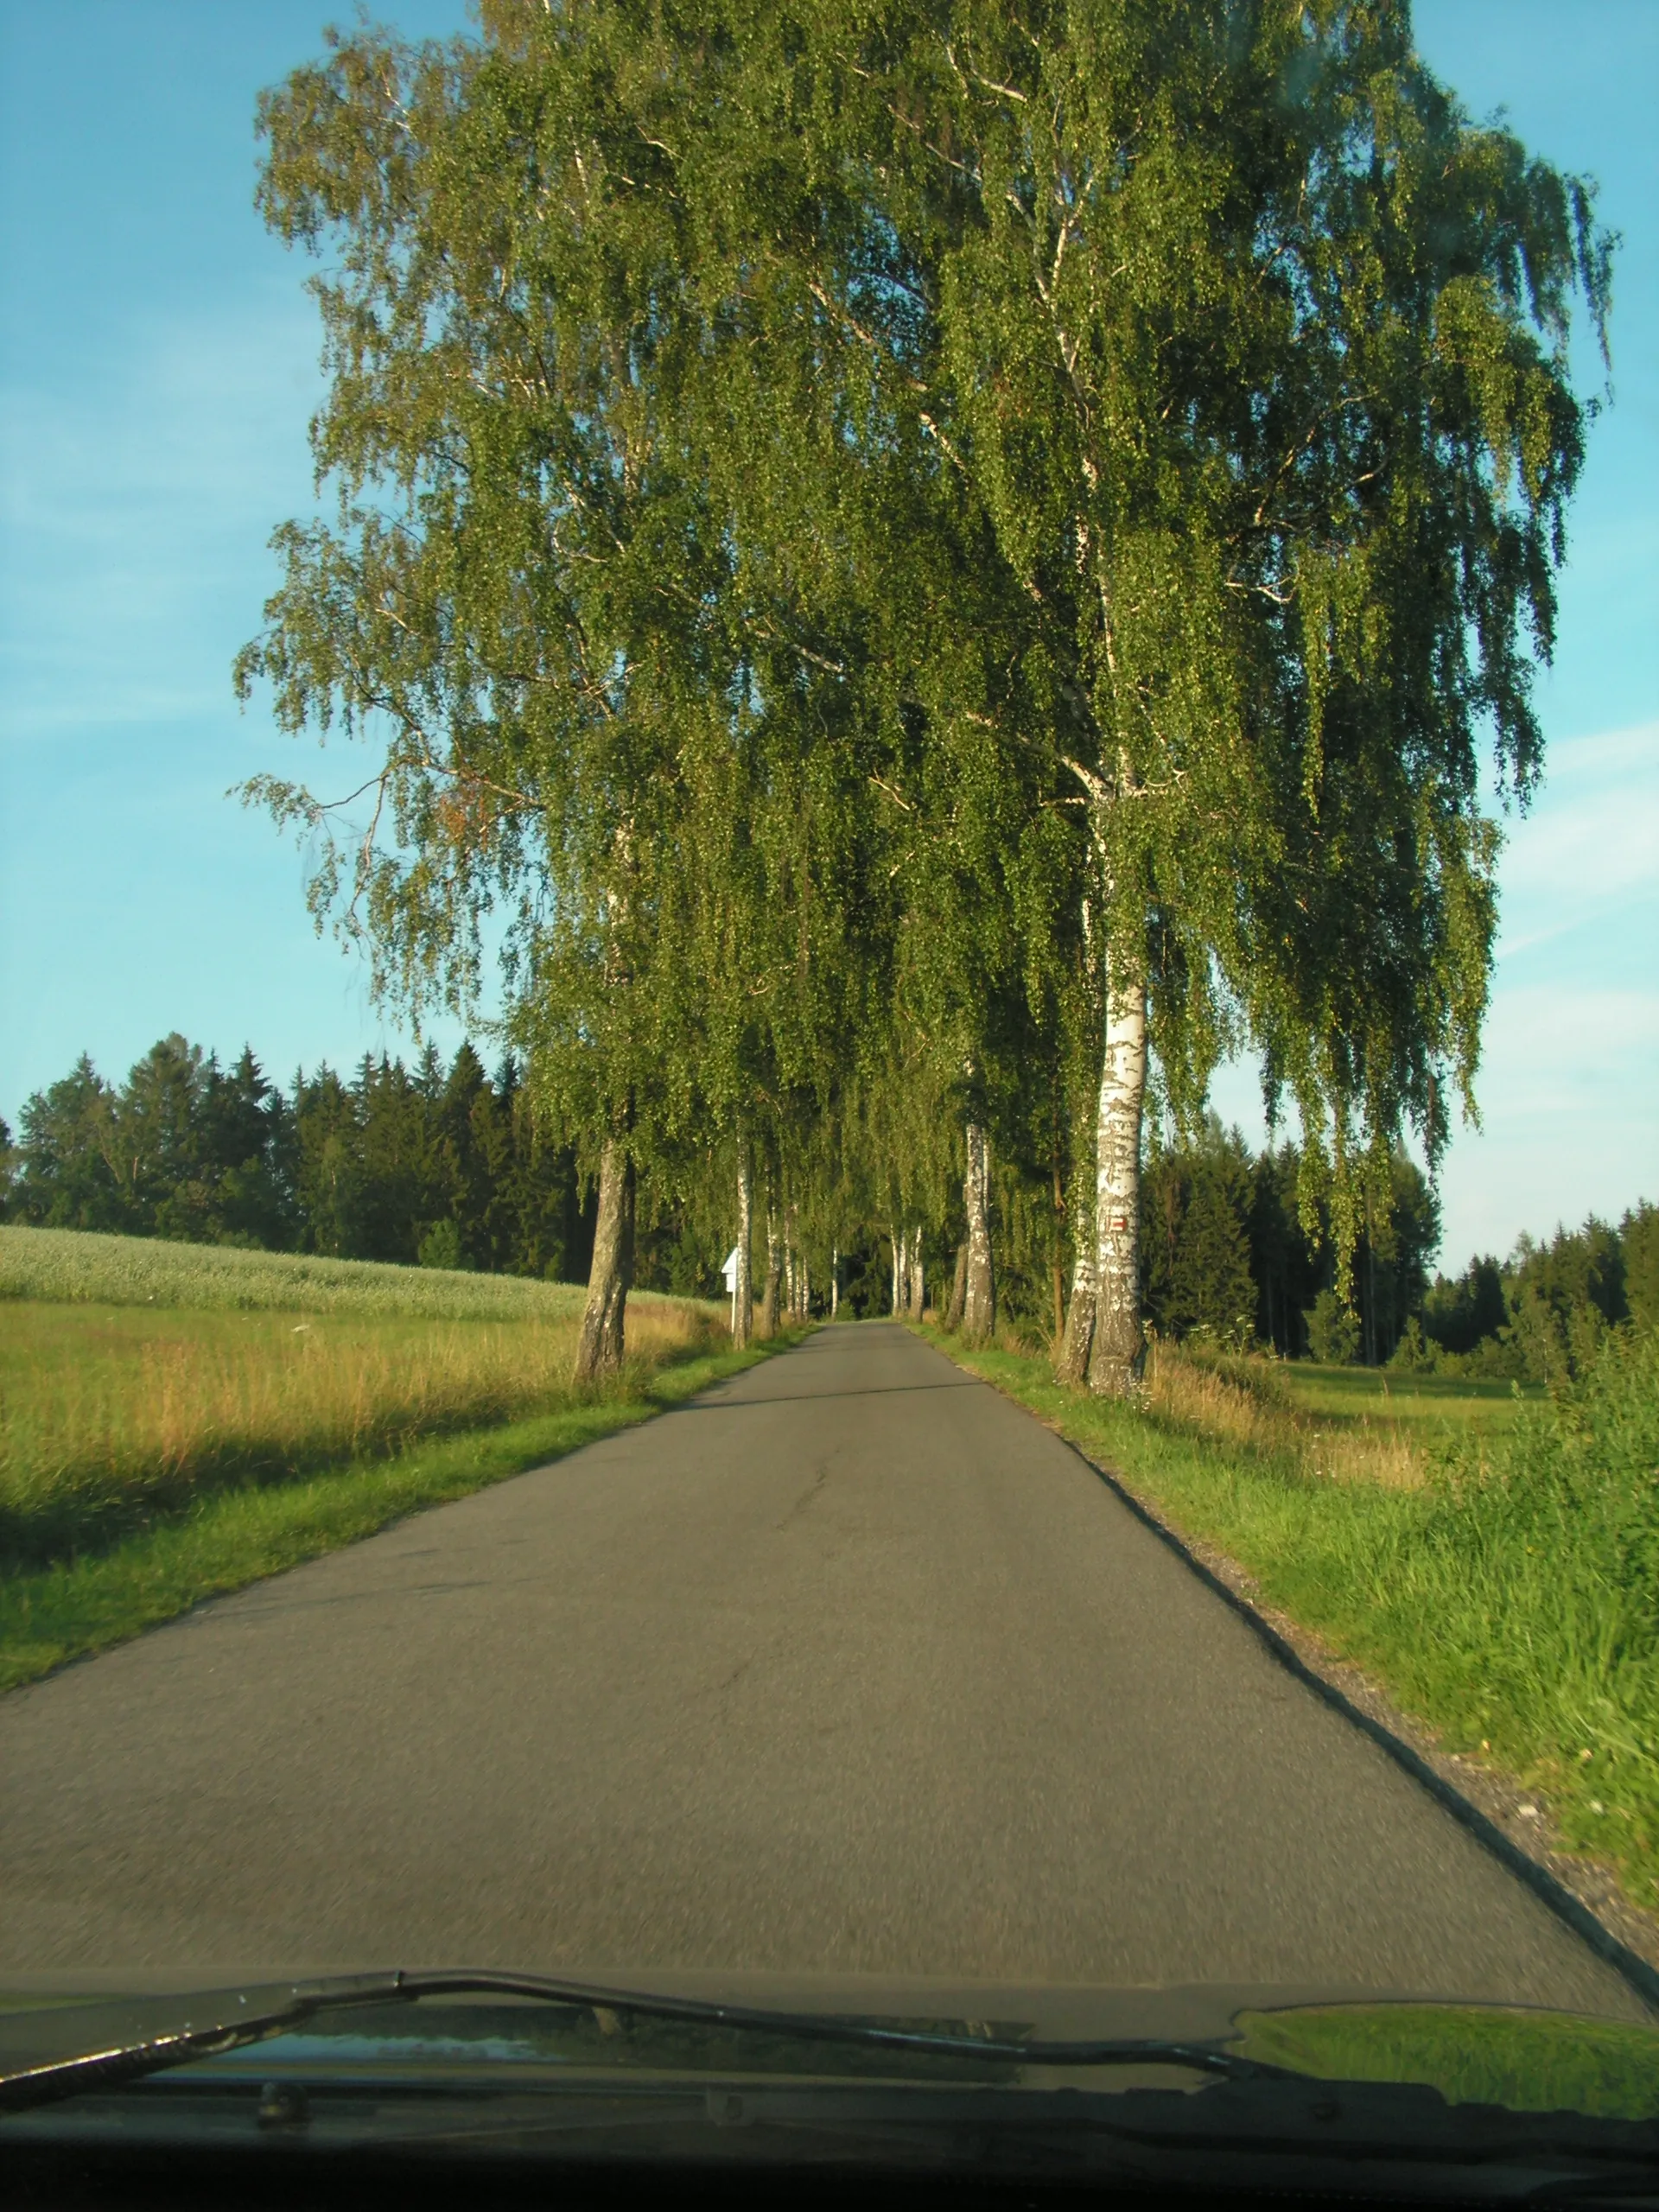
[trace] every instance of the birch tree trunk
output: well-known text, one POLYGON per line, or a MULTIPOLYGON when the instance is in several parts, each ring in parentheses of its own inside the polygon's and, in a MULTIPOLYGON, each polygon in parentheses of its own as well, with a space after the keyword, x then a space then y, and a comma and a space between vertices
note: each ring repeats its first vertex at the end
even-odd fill
POLYGON ((1095 1325, 1088 1368, 1089 1387, 1100 1395, 1127 1396, 1138 1382, 1144 1362, 1145 1344, 1140 1307, 1139 1249, 1141 1128, 1147 1069, 1147 995, 1144 974, 1137 972, 1109 982, 1107 1022, 1097 1116, 1095 1240, 1095 1325))
POLYGON ((890 1224, 890 1239, 892 1246, 892 1270, 891 1313, 895 1319, 901 1311, 904 1259, 902 1233, 890 1224))
MULTIPOLYGON (((1096 1322, 1095 1268, 1095 1229, 1092 1204, 1086 1208, 1080 1205, 1071 1297, 1055 1371, 1057 1382, 1080 1387, 1088 1377, 1096 1322)), ((1094 1177, 1081 1178, 1092 1198, 1094 1177)))
POLYGON ((954 1332, 962 1326, 965 1303, 968 1257, 968 1247, 965 1242, 957 1246, 953 1273, 952 1286, 946 1310, 945 1323, 947 1329, 954 1332))
POLYGON ((575 1359, 575 1376, 578 1382, 593 1381, 620 1368, 624 1356, 626 1303, 632 1280, 634 1250, 635 1183, 633 1162, 615 1138, 607 1140, 601 1157, 598 1211, 592 1268, 575 1359))
MULTIPOLYGON (((1098 1125, 1086 1160, 1074 1159, 1071 1179, 1073 1263, 1071 1292, 1056 1364, 1056 1380, 1079 1388, 1087 1381, 1096 1321, 1096 1198, 1098 1125)), ((1082 1149, 1081 1132, 1076 1150, 1082 1149)))
POLYGON ((780 1283, 780 1255, 778 1231, 772 1211, 767 1207, 767 1264, 763 1300, 761 1333, 768 1339, 776 1333, 779 1319, 779 1297, 780 1283))
POLYGON ((835 1319, 838 1313, 839 1284, 839 1250, 837 1245, 832 1248, 832 1264, 830 1312, 831 1319, 835 1319))
POLYGON ((968 1226, 963 1336, 969 1344, 988 1342, 995 1328, 995 1290, 989 1221, 989 1137, 983 1126, 971 1122, 966 1127, 966 1168, 963 1185, 964 1210, 968 1226))
POLYGON ((909 1246, 909 1309, 913 1317, 919 1320, 923 1315, 925 1305, 925 1279, 922 1230, 918 1225, 912 1231, 909 1246))
POLYGON ((735 1269, 734 1344, 741 1348, 751 1345, 753 1333, 753 1298, 750 1249, 752 1228, 752 1177, 747 1144, 741 1154, 737 1180, 738 1218, 735 1269))

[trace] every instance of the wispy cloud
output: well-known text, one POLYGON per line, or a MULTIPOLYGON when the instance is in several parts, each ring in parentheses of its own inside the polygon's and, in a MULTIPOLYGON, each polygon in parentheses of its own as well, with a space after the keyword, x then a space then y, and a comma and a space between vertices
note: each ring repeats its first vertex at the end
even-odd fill
POLYGON ((274 524, 311 501, 304 424, 317 394, 315 317, 293 287, 258 286, 207 313, 133 327, 117 360, 99 363, 68 389, 17 384, 0 395, 1 658, 6 735, 15 740, 158 721, 227 709, 229 654, 256 626, 271 574, 265 541, 274 524))
POLYGON ((1503 923, 1500 957, 1514 957, 1585 924, 1659 897, 1659 721, 1560 742, 1550 750, 1548 779, 1531 814, 1511 823, 1501 868, 1503 923))

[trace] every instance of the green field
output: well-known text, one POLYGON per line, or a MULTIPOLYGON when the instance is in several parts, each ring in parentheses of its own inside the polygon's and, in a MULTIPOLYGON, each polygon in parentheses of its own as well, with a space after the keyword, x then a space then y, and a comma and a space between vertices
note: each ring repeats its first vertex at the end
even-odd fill
POLYGON ((209 1592, 232 1588, 381 1527, 389 1519, 524 1469, 637 1421, 759 1355, 732 1353, 720 1306, 645 1294, 630 1300, 626 1368, 600 1388, 575 1386, 571 1376, 583 1293, 569 1286, 48 1231, 0 1232, 0 1688, 10 1686, 181 1611, 209 1592))
POLYGON ((0 1226, 0 1299, 315 1313, 339 1311, 447 1319, 518 1320, 577 1315, 586 1294, 581 1287, 523 1277, 454 1272, 72 1230, 0 1226))
POLYGON ((1297 1408, 1330 1422, 1386 1421, 1402 1426, 1412 1435, 1427 1442, 1468 1433, 1495 1433, 1511 1427, 1519 1405, 1544 1398, 1543 1386, 1439 1376, 1393 1375, 1388 1370, 1325 1365, 1301 1361, 1275 1364, 1283 1389, 1297 1408))
POLYGON ((1046 1357, 997 1348, 976 1352, 930 1329, 939 1347, 1071 1438, 1182 1534, 1215 1544, 1255 1577, 1264 1598, 1364 1669, 1457 1753, 1490 1762, 1543 1793, 1565 1841, 1618 1865, 1638 1903, 1659 1909, 1659 1334, 1616 1332, 1586 1380, 1568 1394, 1492 1408, 1488 1385, 1423 1393, 1408 1416, 1376 1420, 1363 1386, 1330 1369, 1304 1377, 1276 1369, 1260 1396, 1212 1369, 1163 1358, 1141 1404, 1099 1400, 1055 1385, 1046 1357), (1313 1408, 1335 1399, 1339 1418, 1322 1424, 1313 1408), (1285 1420, 1286 1394, 1302 1418, 1285 1420))

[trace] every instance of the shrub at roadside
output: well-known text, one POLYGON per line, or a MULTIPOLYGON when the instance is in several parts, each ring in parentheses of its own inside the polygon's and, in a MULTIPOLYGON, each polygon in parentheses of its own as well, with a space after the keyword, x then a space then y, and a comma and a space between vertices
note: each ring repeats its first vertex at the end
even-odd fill
MULTIPOLYGON (((1424 1693, 1457 1712, 1510 1763, 1525 1764, 1562 1798, 1565 1827, 1575 1840, 1608 1847, 1607 1827, 1624 1827, 1649 1871, 1649 1902, 1658 1900, 1659 1817, 1659 1332, 1620 1331, 1610 1334, 1580 1382, 1545 1404, 1525 1408, 1506 1437, 1452 1459, 1432 1486, 1414 1548, 1423 1647, 1414 1670, 1424 1693)), ((1402 1595, 1402 1626, 1413 1604, 1402 1595)))

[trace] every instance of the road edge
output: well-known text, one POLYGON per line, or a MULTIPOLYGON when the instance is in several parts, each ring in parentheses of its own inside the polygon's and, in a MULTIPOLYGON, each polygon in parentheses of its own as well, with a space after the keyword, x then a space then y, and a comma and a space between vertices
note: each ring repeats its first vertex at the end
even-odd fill
POLYGON ((385 1459, 343 1460, 283 1482, 232 1486, 206 1494, 196 1509, 169 1515, 106 1549, 40 1567, 0 1572, 0 1700, 20 1695, 215 1602, 381 1534, 404 1521, 556 1464, 628 1427, 646 1425, 804 1340, 800 1328, 786 1327, 747 1347, 721 1346, 668 1361, 641 1378, 632 1396, 599 1399, 462 1429, 431 1432, 385 1459), (281 1530, 255 1554, 233 1525, 250 1503, 268 1505, 281 1530), (38 1656, 16 1623, 28 1626, 35 1592, 52 1607, 38 1656), (546 1433, 556 1424, 566 1432, 556 1440, 546 1433))
POLYGON ((1659 1919, 1632 1902, 1608 1866, 1554 1847, 1541 1793, 1497 1770, 1441 1752, 1431 1731, 1400 1709, 1364 1670, 1332 1653, 1320 1638, 1281 1610, 1259 1601, 1257 1579, 1218 1547, 1178 1529, 1116 1469, 1107 1465, 993 1379, 957 1358, 953 1349, 929 1335, 923 1339, 1049 1431, 1154 1535, 1241 1618, 1287 1672, 1363 1732, 1624 1980, 1659 2017, 1659 1919))

